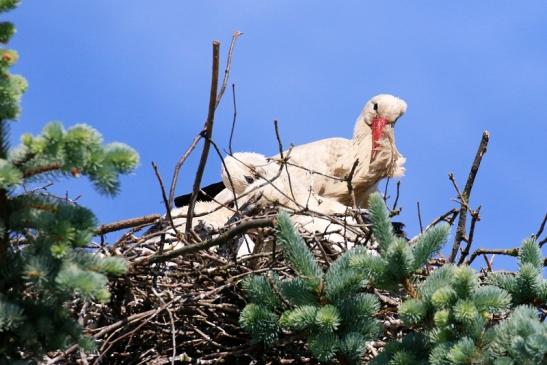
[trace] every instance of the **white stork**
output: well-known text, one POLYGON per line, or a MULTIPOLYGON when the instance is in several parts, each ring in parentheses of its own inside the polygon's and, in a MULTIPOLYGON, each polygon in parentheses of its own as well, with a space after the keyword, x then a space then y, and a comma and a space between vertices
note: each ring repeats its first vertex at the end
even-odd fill
MULTIPOLYGON (((262 194, 258 204, 275 203, 295 211, 307 210, 327 215, 344 213, 355 204, 357 208, 366 207, 368 196, 376 190, 378 182, 383 178, 403 176, 405 170, 403 166, 405 159, 395 147, 394 127, 400 116, 406 112, 407 105, 403 100, 391 95, 382 94, 374 97, 367 102, 357 119, 352 139, 338 138, 330 138, 295 147, 283 154, 289 158, 284 162, 279 154, 269 159, 262 155, 254 153, 237 153, 224 159, 222 174, 223 183, 226 188, 216 195, 213 201, 197 202, 195 213, 211 213, 195 219, 217 228, 223 226, 234 213, 231 209, 224 207, 233 200, 235 192, 240 206, 258 193, 262 194), (354 194, 349 193, 347 178, 356 163, 351 182, 354 194)), ((333 226, 331 222, 323 218, 297 214, 294 218, 307 232, 320 231, 333 226)), ((173 210, 174 215, 186 214, 187 206, 173 210)), ((176 222, 182 224, 183 218, 176 222)))

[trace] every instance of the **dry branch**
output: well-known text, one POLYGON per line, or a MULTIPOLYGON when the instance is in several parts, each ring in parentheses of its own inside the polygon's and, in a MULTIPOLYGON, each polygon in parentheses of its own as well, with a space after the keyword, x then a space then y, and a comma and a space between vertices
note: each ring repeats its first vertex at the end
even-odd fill
POLYGON ((171 212, 171 208, 168 201, 165 190, 163 182, 163 180, 159 171, 159 169, 156 163, 152 162, 152 166, 155 174, 158 180, 160 187, 164 204, 166 210, 166 214, 169 222, 178 239, 181 241, 182 237, 179 233, 174 223, 171 212))
POLYGON ((459 219, 456 233, 450 256, 448 259, 449 264, 454 262, 460 248, 461 243, 465 236, 466 223, 468 207, 468 203, 470 198, 472 188, 484 154, 486 153, 487 147, 489 140, 489 135, 488 131, 484 131, 482 136, 481 141, 470 171, 463 191, 460 196, 460 203, 461 205, 459 215, 459 219))
MULTIPOLYGON (((519 255, 519 248, 501 249, 484 249, 480 248, 482 249, 478 249, 472 253, 468 260, 464 261, 466 265, 470 265, 478 256, 487 254, 491 254, 504 255, 516 257, 519 255)), ((547 266, 547 258, 544 258, 544 266, 547 266)))
POLYGON ((188 206, 187 217, 185 231, 187 235, 188 235, 192 227, 193 213, 194 208, 200 188, 201 182, 209 151, 212 134, 215 112, 217 104, 217 94, 219 71, 219 63, 220 43, 217 41, 213 41, 213 48, 212 77, 211 84, 208 114, 202 135, 206 138, 203 148, 197 171, 195 177, 192 194, 188 206))
POLYGON ((190 245, 161 254, 156 254, 142 259, 133 263, 133 266, 146 266, 155 263, 164 262, 179 256, 197 252, 203 250, 219 245, 251 229, 255 228, 273 226, 274 224, 274 218, 262 218, 260 219, 254 219, 246 221, 243 221, 231 229, 222 234, 217 237, 207 241, 196 244, 190 245))
POLYGON ((113 232, 125 229, 153 223, 158 221, 162 216, 158 214, 152 214, 145 216, 123 220, 107 224, 100 225, 97 229, 96 234, 99 235, 103 235, 107 233, 113 232))

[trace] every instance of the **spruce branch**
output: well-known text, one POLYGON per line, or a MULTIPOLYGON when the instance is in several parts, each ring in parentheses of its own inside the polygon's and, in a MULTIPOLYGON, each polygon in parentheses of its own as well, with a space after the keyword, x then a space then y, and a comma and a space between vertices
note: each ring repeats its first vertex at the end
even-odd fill
MULTIPOLYGON (((118 276, 127 272, 127 265, 124 259, 117 257, 99 257, 86 250, 96 230, 96 219, 92 212, 68 199, 61 199, 43 190, 26 191, 24 182, 36 179, 45 174, 64 176, 87 175, 98 191, 111 195, 117 192, 119 185, 119 175, 132 172, 138 164, 138 154, 130 147, 120 143, 103 146, 101 134, 89 126, 77 125, 67 130, 59 123, 48 123, 37 137, 26 133, 21 138, 21 144, 13 149, 9 148, 8 122, 17 118, 20 112, 20 98, 27 88, 27 82, 20 76, 10 74, 9 68, 19 59, 15 51, 3 49, 0 53, 0 288, 0 362, 14 363, 41 360, 46 352, 63 349, 74 343, 87 351, 92 348, 90 338, 83 335, 81 325, 71 317, 67 304, 73 297, 105 303, 109 300, 108 276, 118 276)), ((15 32, 13 24, 4 21, 0 26, 0 43, 6 43, 15 32)), ((19 1, 0 0, 0 12, 15 8, 19 1)))

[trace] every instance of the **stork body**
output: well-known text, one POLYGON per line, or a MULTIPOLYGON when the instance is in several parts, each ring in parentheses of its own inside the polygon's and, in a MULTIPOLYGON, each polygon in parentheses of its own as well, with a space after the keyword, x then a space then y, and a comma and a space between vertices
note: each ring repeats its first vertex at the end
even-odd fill
MULTIPOLYGON (((223 226, 234 215, 234 211, 227 207, 236 195, 239 207, 254 196, 260 195, 259 204, 277 204, 298 212, 303 210, 312 212, 311 216, 298 214, 294 216, 295 223, 301 223, 304 229, 312 233, 330 228, 339 230, 338 240, 345 240, 348 236, 345 225, 334 224, 320 215, 343 214, 355 204, 356 208, 366 207, 369 195, 376 190, 378 182, 383 178, 403 176, 405 159, 396 148, 393 128, 397 120, 406 110, 406 103, 399 98, 389 95, 378 95, 369 100, 357 119, 352 139, 338 138, 329 138, 294 147, 289 151, 284 152, 284 156, 289 156, 285 163, 279 154, 270 158, 254 153, 237 153, 224 159, 222 174, 223 183, 226 188, 216 195, 213 202, 197 202, 196 212, 203 213, 209 210, 209 214, 195 219, 217 228, 223 226), (348 189, 348 178, 356 162, 351 181, 352 193, 348 189), (320 214, 313 216, 313 211, 320 214)), ((174 210, 175 215, 186 214, 187 206, 174 210)))
MULTIPOLYGON (((319 205, 326 203, 322 212, 326 214, 343 213, 343 206, 353 206, 353 197, 357 207, 365 207, 370 194, 376 190, 377 184, 382 178, 403 176, 405 159, 395 147, 394 126, 399 117, 406 111, 406 102, 394 96, 382 94, 374 97, 368 101, 357 119, 352 139, 336 138, 329 138, 294 147, 290 152, 290 156, 278 187, 291 197, 296 206, 308 206, 314 199, 319 205), (347 178, 350 174, 354 163, 357 163, 350 182, 355 196, 349 192, 347 178), (339 206, 331 201, 340 202, 339 206), (291 192, 288 185, 293 188, 291 192)), ((244 155, 236 154, 226 160, 234 158, 247 166, 253 166, 253 162, 244 155)), ((280 154, 270 159, 282 163, 280 154)), ((285 202, 291 204, 287 199, 277 199, 285 202)))

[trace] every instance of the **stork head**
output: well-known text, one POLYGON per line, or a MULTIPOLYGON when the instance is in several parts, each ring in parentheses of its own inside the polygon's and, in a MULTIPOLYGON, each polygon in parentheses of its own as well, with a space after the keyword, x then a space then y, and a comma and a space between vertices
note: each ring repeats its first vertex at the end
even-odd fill
POLYGON ((361 138, 368 134, 372 134, 373 150, 373 155, 386 128, 393 128, 400 117, 406 112, 407 106, 406 102, 399 98, 388 94, 381 94, 375 96, 368 101, 362 111, 357 121, 355 129, 354 138, 361 138))
POLYGON ((247 188, 251 184, 258 178, 264 174, 264 169, 269 163, 264 155, 256 153, 246 152, 234 153, 233 156, 228 156, 224 159, 224 163, 222 167, 222 179, 225 186, 229 189, 233 191, 238 195, 242 194, 247 188))

